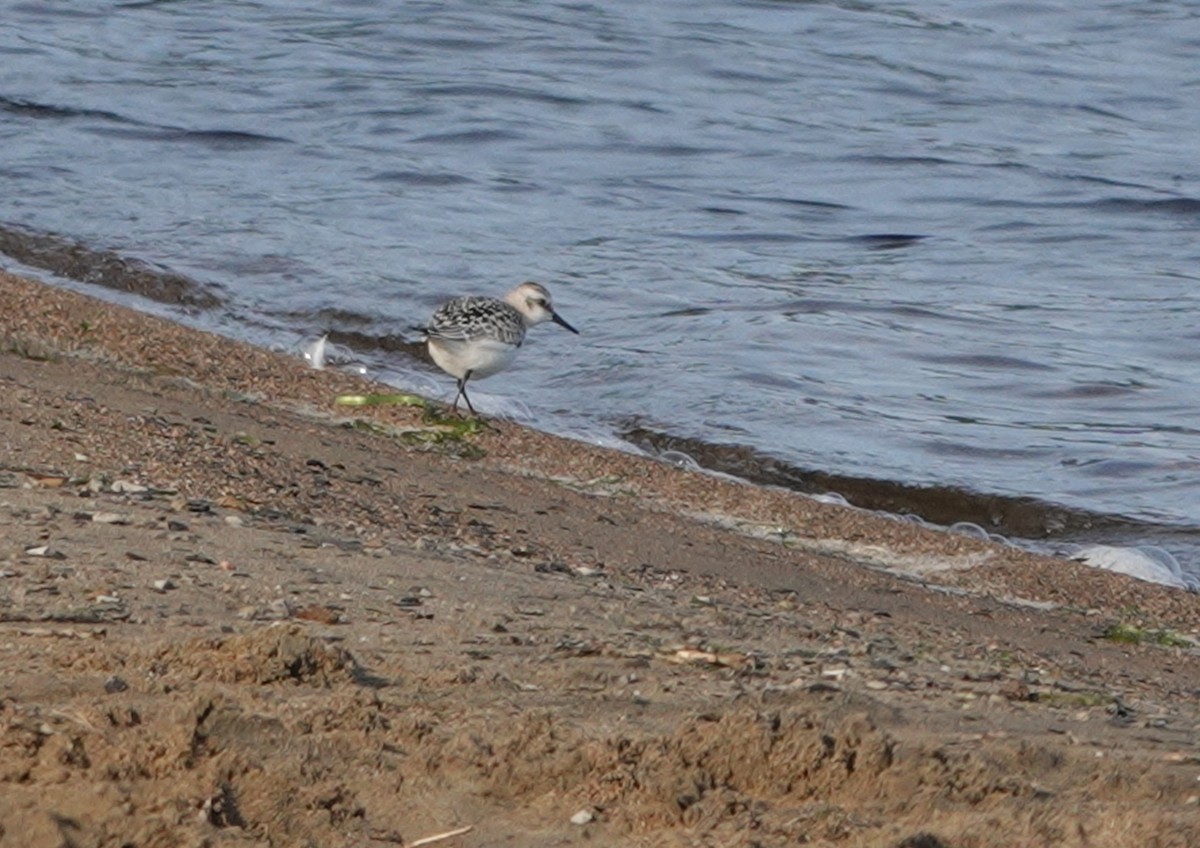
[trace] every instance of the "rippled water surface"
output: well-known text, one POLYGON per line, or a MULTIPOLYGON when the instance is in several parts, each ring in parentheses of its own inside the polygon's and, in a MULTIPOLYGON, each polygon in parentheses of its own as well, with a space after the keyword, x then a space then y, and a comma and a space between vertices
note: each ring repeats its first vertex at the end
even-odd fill
POLYGON ((479 385, 472 397, 492 410, 524 402, 540 426, 581 433, 641 431, 751 448, 754 456, 835 475, 1016 496, 1155 523, 1168 535, 1147 534, 1197 571, 1200 564, 1200 255, 1200 7, 1182 0, 1107 4, 778 2, 447 3, 151 0, 125 3, 8 3, 0 43, 0 222, 163 265, 218 296, 191 301, 184 318, 261 343, 289 346, 330 327, 366 342, 354 354, 391 381, 448 395, 451 383, 404 356, 372 349, 371 341, 405 332, 449 293, 500 293, 525 278, 547 282, 562 313, 585 335, 538 327, 516 370, 479 385))

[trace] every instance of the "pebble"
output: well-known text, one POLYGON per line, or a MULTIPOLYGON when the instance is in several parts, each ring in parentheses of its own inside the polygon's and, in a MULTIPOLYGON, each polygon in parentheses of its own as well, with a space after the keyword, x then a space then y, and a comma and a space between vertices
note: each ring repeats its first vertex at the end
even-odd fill
POLYGON ((582 826, 590 823, 595 820, 594 813, 589 809, 584 808, 571 816, 570 821, 572 824, 582 826))
POLYGON ((152 585, 155 590, 161 593, 177 588, 175 583, 169 578, 154 580, 152 585))
POLYGON ((129 480, 118 480, 111 483, 110 490, 114 493, 119 493, 130 494, 143 493, 148 491, 148 487, 129 480))
POLYGON ((129 684, 119 676, 113 675, 108 678, 104 684, 104 689, 107 694, 114 694, 128 690, 129 684))
POLYGON ((241 516, 235 515, 226 515, 223 520, 227 525, 240 527, 244 525, 245 521, 241 516))
POLYGON ((112 512, 97 512, 92 514, 91 519, 94 523, 121 525, 127 525, 131 523, 130 517, 124 514, 112 512))
POLYGON ((25 553, 30 556, 41 557, 48 559, 61 560, 66 559, 66 554, 47 545, 43 545, 25 549, 25 553))

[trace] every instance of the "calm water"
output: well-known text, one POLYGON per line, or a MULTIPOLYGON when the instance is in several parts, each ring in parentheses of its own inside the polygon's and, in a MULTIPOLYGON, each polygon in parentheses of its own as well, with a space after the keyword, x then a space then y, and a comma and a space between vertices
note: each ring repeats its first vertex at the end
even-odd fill
POLYGON ((1008 497, 1145 522, 1114 531, 1117 542, 1160 544, 1200 574, 1200 6, 1182 1, 1109 3, 617 2, 598 4, 147 0, 127 3, 6 3, 0 49, 0 222, 157 263, 197 281, 219 300, 182 309, 185 320, 284 348, 327 329, 360 334, 355 357, 396 384, 449 395, 451 383, 404 356, 370 344, 406 331, 449 293, 501 293, 524 278, 545 281, 583 337, 539 327, 516 370, 479 385, 472 396, 481 407, 521 414, 554 431, 627 435, 643 446, 689 447, 713 465, 770 467, 1008 497))

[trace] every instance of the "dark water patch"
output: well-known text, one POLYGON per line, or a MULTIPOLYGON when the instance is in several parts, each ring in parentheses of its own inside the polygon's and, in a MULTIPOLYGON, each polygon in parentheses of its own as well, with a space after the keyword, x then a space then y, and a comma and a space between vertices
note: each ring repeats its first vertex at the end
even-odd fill
POLYGON ((669 110, 650 102, 638 100, 625 100, 623 101, 616 101, 616 104, 632 111, 645 112, 654 115, 665 115, 669 114, 669 110))
POLYGON ((421 361, 430 362, 425 343, 397 334, 380 335, 345 329, 329 328, 327 332, 328 340, 361 353, 401 353, 421 361))
POLYGON ((735 209, 735 208, 711 206, 706 206, 704 207, 700 207, 699 211, 712 214, 725 215, 743 215, 748 214, 743 210, 735 209))
MULTIPOLYGON (((963 442, 941 438, 921 440, 918 444, 930 453, 939 457, 956 456, 975 460, 998 461, 1025 460, 1037 458, 1048 458, 1052 460, 1059 455, 1059 448, 1050 446, 1038 447, 996 447, 976 442, 963 442)), ((966 423, 977 423, 972 419, 953 416, 947 416, 947 420, 956 420, 966 423)))
POLYGON ((115 8, 120 9, 134 9, 151 8, 157 6, 174 5, 178 5, 184 0, 136 0, 133 2, 117 3, 115 8))
POLYGON ((283 137, 239 130, 204 130, 170 129, 168 133, 170 140, 192 141, 215 145, 226 145, 237 146, 263 144, 293 143, 291 139, 283 137))
MULTIPOLYGON (((1072 462, 1072 467, 1077 468, 1080 474, 1091 477, 1110 479, 1138 479, 1156 474, 1161 471, 1161 464, 1145 461, 1140 461, 1106 458, 1072 462)), ((1185 471, 1195 474, 1198 469, 1194 467, 1185 471)))
POLYGON ((492 39, 478 39, 445 37, 423 38, 408 37, 404 40, 408 45, 432 48, 436 50, 442 50, 468 52, 478 52, 494 50, 504 46, 503 42, 492 39))
POLYGON ((925 235, 889 233, 890 234, 870 234, 846 237, 844 241, 863 244, 873 250, 891 250, 909 247, 927 238, 925 235))
POLYGON ((426 134, 412 139, 412 143, 423 144, 427 143, 440 144, 459 144, 470 145, 512 140, 522 138, 519 134, 513 131, 494 129, 474 129, 454 132, 426 134))
POLYGON ((831 211, 850 210, 855 207, 835 202, 800 198, 745 195, 732 195, 727 199, 734 199, 749 202, 758 202, 767 204, 801 208, 813 210, 822 210, 831 211))
POLYGON ((860 163, 870 165, 900 165, 905 166, 914 165, 950 166, 968 165, 972 163, 935 156, 868 154, 853 154, 840 157, 840 161, 860 163))
POLYGON ((943 355, 915 354, 913 358, 933 364, 954 365, 985 369, 1007 371, 1032 371, 1045 372, 1058 370, 1052 366, 1030 360, 1010 356, 982 354, 968 355, 943 355))
POLYGON ((786 84, 792 80, 792 76, 762 74, 750 72, 743 69, 733 68, 713 68, 706 71, 705 75, 713 79, 735 82, 741 82, 760 83, 769 85, 786 84))
POLYGON ((94 8, 78 8, 78 4, 59 4, 39 2, 14 4, 10 7, 11 11, 32 14, 38 16, 53 15, 57 17, 85 19, 97 17, 102 12, 94 8))
POLYGON ((683 232, 664 233, 664 236, 672 236, 679 239, 704 242, 717 244, 722 243, 728 244, 761 243, 765 244, 776 243, 792 243, 816 240, 812 237, 795 233, 769 232, 715 232, 705 233, 683 232))
POLYGON ((706 315, 716 311, 711 307, 688 307, 659 313, 659 317, 696 317, 706 315))
POLYGON ((1045 399, 1100 399, 1104 398, 1128 396, 1152 387, 1146 384, 1133 382, 1123 383, 1101 382, 1087 382, 1060 388, 1046 389, 1026 392, 1025 397, 1045 399))
POLYGON ((0 252, 28 266, 42 269, 68 279, 138 295, 161 303, 208 309, 220 305, 223 301, 214 291, 185 276, 159 267, 139 259, 122 256, 114 251, 95 249, 67 237, 54 234, 38 233, 16 225, 0 223, 0 252))
POLYGON ((1086 104, 1076 104, 1073 108, 1078 111, 1084 113, 1117 120, 1125 122, 1135 122, 1133 118, 1113 111, 1086 104))
POLYGON ((728 153, 726 149, 718 147, 708 147, 680 144, 606 144, 599 150, 610 149, 618 149, 628 153, 670 158, 683 158, 728 153))
MULTIPOLYGON (((1042 201, 993 197, 973 199, 975 204, 981 207, 1048 210, 1067 210, 1072 209, 1095 210, 1104 212, 1164 215, 1177 215, 1189 217, 1200 216, 1200 199, 1185 197, 1149 199, 1113 197, 1082 201, 1062 201, 1056 200, 1042 201)), ((944 197, 925 197, 925 201, 937 200, 941 201, 966 202, 966 198, 944 197)))
POLYGON ((494 100, 524 100, 545 103, 558 106, 581 106, 591 102, 583 99, 533 89, 508 86, 468 84, 458 85, 429 85, 416 89, 421 94, 436 97, 474 97, 489 101, 494 100))
POLYGON ((948 526, 962 522, 978 525, 993 533, 1033 540, 1090 541, 1111 535, 1119 536, 1138 529, 1147 532, 1158 527, 1126 517, 1070 508, 1031 497, 1018 497, 980 493, 958 486, 923 486, 801 468, 742 445, 720 445, 656 431, 633 422, 618 434, 634 445, 655 454, 676 450, 689 456, 704 468, 738 477, 753 483, 772 485, 811 495, 838 493, 855 507, 898 515, 913 515, 932 523, 948 526))
MULTIPOLYGON (((365 327, 373 325, 378 318, 361 312, 335 307, 327 307, 314 310, 286 310, 279 312, 279 316, 295 324, 304 324, 321 328, 322 332, 335 327, 342 329, 350 326, 365 327)), ((377 349, 379 345, 371 344, 368 349, 377 349)))
POLYGON ((442 187, 454 185, 467 184, 474 182, 469 178, 458 174, 448 173, 435 173, 404 170, 402 171, 387 171, 381 172, 369 178, 371 181, 390 182, 414 186, 442 187))
POLYGON ((1146 184, 1121 180, 1090 174, 1055 174, 1056 178, 1100 185, 1115 188, 1138 189, 1152 191, 1154 187, 1146 184))
POLYGON ((1106 211, 1180 215, 1190 217, 1200 216, 1200 199, 1185 197, 1173 197, 1153 200, 1126 198, 1108 198, 1092 202, 1091 206, 1106 211))
POLYGON ((192 130, 142 124, 135 127, 123 127, 101 126, 90 127, 86 130, 95 135, 125 138, 144 141, 200 144, 216 149, 241 149, 270 144, 291 143, 290 139, 235 130, 192 130))

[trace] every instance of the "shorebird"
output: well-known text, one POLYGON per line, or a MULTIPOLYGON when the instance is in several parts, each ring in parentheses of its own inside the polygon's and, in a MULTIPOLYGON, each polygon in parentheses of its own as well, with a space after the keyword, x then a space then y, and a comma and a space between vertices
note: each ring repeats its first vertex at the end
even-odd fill
POLYGON ((432 360, 444 371, 457 379, 457 391, 451 411, 457 412, 459 397, 464 400, 472 415, 477 415, 466 392, 467 383, 473 377, 479 379, 490 376, 510 366, 523 342, 528 328, 551 320, 575 334, 579 332, 554 311, 548 291, 538 283, 524 282, 501 299, 475 296, 453 298, 439 308, 422 329, 432 360))

